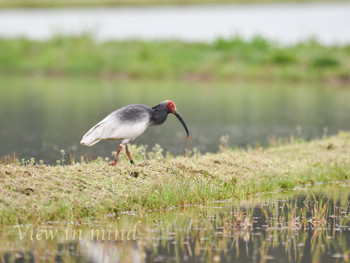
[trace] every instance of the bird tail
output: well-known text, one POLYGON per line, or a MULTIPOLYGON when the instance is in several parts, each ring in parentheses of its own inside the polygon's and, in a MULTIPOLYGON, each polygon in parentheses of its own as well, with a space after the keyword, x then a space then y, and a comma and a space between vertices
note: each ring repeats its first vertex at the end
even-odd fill
POLYGON ((91 146, 99 142, 100 140, 99 138, 95 138, 97 137, 94 131, 95 129, 95 127, 94 127, 90 129, 83 137, 80 143, 83 145, 90 146, 91 146))
POLYGON ((85 134, 82 139, 80 143, 80 144, 88 146, 91 146, 99 142, 101 140, 97 139, 91 138, 92 137, 87 135, 89 134, 85 134))
POLYGON ((117 130, 116 127, 111 126, 111 120, 114 116, 113 117, 114 112, 111 113, 111 114, 91 128, 83 137, 80 143, 84 145, 91 146, 97 143, 101 140, 117 139, 114 134, 117 130))

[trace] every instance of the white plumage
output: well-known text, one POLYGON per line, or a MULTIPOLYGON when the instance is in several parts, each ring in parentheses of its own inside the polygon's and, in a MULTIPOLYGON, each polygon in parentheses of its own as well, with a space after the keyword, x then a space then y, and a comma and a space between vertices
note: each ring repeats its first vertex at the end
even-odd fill
POLYGON ((126 144, 131 140, 133 140, 144 132, 150 124, 150 119, 147 113, 139 118, 138 122, 124 120, 122 122, 117 110, 110 114, 97 124, 90 129, 83 137, 80 143, 84 145, 91 146, 95 144, 101 140, 122 140, 122 144, 126 144))

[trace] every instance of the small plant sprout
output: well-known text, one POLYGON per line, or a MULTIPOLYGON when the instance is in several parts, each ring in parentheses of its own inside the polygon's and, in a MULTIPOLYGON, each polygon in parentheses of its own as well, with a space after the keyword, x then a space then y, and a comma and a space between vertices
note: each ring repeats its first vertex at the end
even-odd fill
POLYGON ((166 160, 167 159, 170 159, 174 158, 174 155, 168 151, 167 151, 165 155, 166 160))
POLYGON ((219 149, 221 152, 227 150, 228 146, 229 135, 224 135, 220 137, 219 142, 219 149))
POLYGON ((322 138, 325 139, 328 137, 328 127, 324 127, 323 129, 323 133, 322 138))
POLYGON ((65 159, 65 150, 63 149, 60 150, 61 154, 61 164, 64 165, 65 159))
POLYGON ((304 139, 302 137, 302 128, 299 124, 297 127, 296 125, 296 133, 295 137, 292 133, 290 136, 290 141, 291 143, 295 142, 299 143, 304 142, 304 139))
POLYGON ((192 150, 193 157, 194 156, 199 156, 201 154, 200 150, 196 147, 195 146, 192 150))
POLYGON ((302 129, 300 125, 299 124, 296 128, 298 138, 299 137, 301 137, 302 133, 302 129))
POLYGON ((163 153, 163 148, 158 144, 156 144, 152 149, 152 151, 148 153, 149 158, 152 159, 160 159, 164 158, 163 153))

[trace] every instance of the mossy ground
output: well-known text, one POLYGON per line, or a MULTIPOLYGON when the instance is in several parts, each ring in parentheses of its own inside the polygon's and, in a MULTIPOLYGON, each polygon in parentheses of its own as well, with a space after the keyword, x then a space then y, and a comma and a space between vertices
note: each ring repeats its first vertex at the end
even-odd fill
POLYGON ((127 210, 147 211, 157 209, 196 204, 208 204, 214 200, 233 199, 243 198, 253 194, 317 182, 323 182, 344 180, 350 177, 350 133, 342 133, 334 137, 307 142, 297 140, 286 144, 277 144, 268 148, 259 148, 247 150, 239 149, 225 149, 215 154, 195 154, 189 157, 163 157, 154 153, 151 159, 146 159, 134 145, 133 149, 138 164, 134 166, 123 160, 115 167, 108 166, 102 159, 89 163, 79 163, 64 166, 24 165, 4 159, 0 167, 0 221, 1 225, 29 222, 37 222, 62 219, 74 221, 89 217, 94 218, 108 214, 112 216, 127 210))

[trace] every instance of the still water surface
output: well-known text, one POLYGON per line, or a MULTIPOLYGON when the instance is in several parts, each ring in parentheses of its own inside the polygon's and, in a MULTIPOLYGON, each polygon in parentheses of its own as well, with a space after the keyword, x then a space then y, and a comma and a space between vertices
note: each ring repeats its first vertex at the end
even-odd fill
MULTIPOLYGON (((309 139, 321 137, 325 133, 334 134, 341 130, 350 130, 350 89, 317 84, 279 83, 220 82, 210 83, 195 83, 176 81, 123 81, 88 78, 1 77, 0 82, 0 155, 17 153, 19 158, 43 160, 47 163, 52 163, 61 158, 60 149, 71 152, 73 157, 78 158, 82 155, 89 154, 93 156, 112 157, 111 152, 116 150, 116 141, 101 142, 91 147, 81 146, 79 142, 86 131, 112 111, 125 105, 139 103, 153 106, 166 99, 174 100, 191 133, 190 149, 196 148, 203 152, 217 152, 221 135, 229 135, 228 144, 233 147, 253 145, 257 143, 266 144, 271 137, 287 138, 292 134, 309 139)), ((185 130, 174 116, 170 115, 162 126, 151 127, 133 143, 148 145, 149 151, 157 143, 172 154, 183 154, 186 144, 185 130)))
POLYGON ((0 262, 7 262, 348 262, 350 258, 350 223, 349 182, 314 186, 310 188, 298 189, 252 197, 248 200, 215 202, 207 206, 198 206, 172 210, 120 215, 107 215, 107 217, 81 223, 51 222, 35 226, 30 225, 8 226, 0 231, 0 262), (46 236, 43 231, 54 233, 46 236))

